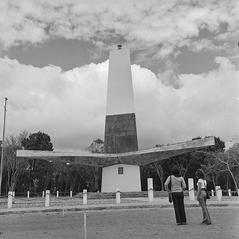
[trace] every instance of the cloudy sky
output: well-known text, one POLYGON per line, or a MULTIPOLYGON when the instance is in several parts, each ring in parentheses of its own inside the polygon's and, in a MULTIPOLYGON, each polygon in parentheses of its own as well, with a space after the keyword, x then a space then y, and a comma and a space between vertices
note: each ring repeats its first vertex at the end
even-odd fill
POLYGON ((104 123, 105 117, 109 51, 120 43, 130 49, 139 145, 141 149, 152 147, 156 144, 164 144, 187 140, 199 136, 214 135, 227 142, 239 134, 239 49, 238 45, 239 35, 239 0, 181 0, 123 0, 119 1, 107 0, 0 0, 0 95, 2 114, 0 125, 3 125, 3 113, 4 97, 8 97, 6 135, 17 134, 25 129, 30 133, 42 131, 50 135, 55 149, 62 150, 71 150, 84 149, 96 138, 104 139, 104 123))

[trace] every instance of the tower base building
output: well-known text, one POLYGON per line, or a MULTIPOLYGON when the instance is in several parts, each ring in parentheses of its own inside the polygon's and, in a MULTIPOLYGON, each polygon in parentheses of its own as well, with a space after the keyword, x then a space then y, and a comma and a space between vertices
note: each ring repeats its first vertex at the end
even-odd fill
POLYGON ((136 165, 121 164, 118 164, 110 166, 106 167, 103 167, 102 174, 102 184, 101 191, 104 192, 115 192, 118 188, 120 191, 127 192, 140 192, 141 190, 140 170, 140 166, 136 165))

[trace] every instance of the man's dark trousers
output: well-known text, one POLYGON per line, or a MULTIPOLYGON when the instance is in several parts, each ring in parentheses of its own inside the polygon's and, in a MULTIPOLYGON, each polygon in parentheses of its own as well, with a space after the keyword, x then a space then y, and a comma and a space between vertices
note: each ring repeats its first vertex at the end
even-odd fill
POLYGON ((183 192, 173 192, 172 195, 173 202, 175 213, 176 220, 177 224, 181 224, 181 223, 185 224, 186 222, 186 218, 184 204, 184 196, 183 192))

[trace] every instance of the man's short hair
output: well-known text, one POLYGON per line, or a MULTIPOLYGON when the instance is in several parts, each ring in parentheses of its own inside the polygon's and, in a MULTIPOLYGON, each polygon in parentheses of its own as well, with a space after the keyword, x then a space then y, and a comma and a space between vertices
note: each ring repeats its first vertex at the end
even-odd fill
POLYGON ((171 172, 173 173, 171 174, 177 177, 181 176, 180 173, 179 167, 177 166, 175 166, 173 167, 171 172))

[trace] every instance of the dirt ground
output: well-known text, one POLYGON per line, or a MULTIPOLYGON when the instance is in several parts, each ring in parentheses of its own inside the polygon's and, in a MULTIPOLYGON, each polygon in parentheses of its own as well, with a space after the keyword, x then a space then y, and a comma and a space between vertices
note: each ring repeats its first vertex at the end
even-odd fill
MULTIPOLYGON (((172 208, 158 209, 112 210, 96 211, 86 212, 87 235, 87 239, 165 239, 169 239, 173 238, 182 239, 195 239, 199 238, 216 239, 231 239, 229 238, 239 239, 239 207, 211 207, 209 209, 213 224, 208 226, 204 225, 200 225, 201 219, 201 212, 200 208, 186 208, 188 225, 181 226, 177 226, 175 222, 174 212, 172 208)), ((71 239, 84 238, 84 216, 82 212, 66 212, 64 217, 62 213, 51 213, 45 214, 41 213, 33 214, 6 215, 0 217, 0 238, 3 239, 50 239, 54 238, 61 239, 66 238, 71 239)))

